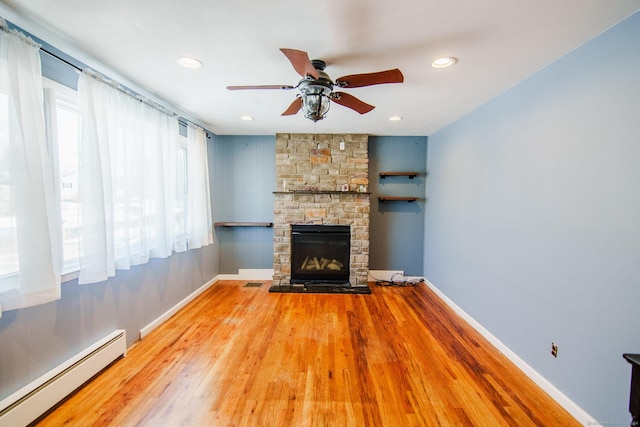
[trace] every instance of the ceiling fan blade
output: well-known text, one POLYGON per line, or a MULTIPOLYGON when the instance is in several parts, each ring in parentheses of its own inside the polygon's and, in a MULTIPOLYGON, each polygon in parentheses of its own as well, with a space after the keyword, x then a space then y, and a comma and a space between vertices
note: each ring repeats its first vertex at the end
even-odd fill
POLYGON ((294 101, 281 115, 284 116, 290 115, 294 115, 298 113, 302 107, 302 99, 298 96, 294 101))
POLYGON ((338 104, 342 105, 351 109, 361 114, 364 114, 369 112, 375 108, 375 106, 370 105, 347 93, 341 92, 333 92, 331 98, 331 100, 338 104))
POLYGON ((345 76, 336 79, 336 84, 340 87, 352 88, 389 83, 402 83, 404 79, 403 75, 399 69, 393 69, 384 71, 372 73, 357 74, 345 76))
POLYGON ((227 86, 228 91, 229 90, 238 90, 261 89, 273 89, 288 90, 296 88, 294 86, 286 85, 248 85, 246 86, 227 86))
POLYGON ((283 53, 290 61, 296 71, 303 77, 311 76, 315 79, 318 79, 319 75, 318 72, 312 64, 309 58, 307 53, 303 51, 292 49, 282 48, 280 49, 283 53))

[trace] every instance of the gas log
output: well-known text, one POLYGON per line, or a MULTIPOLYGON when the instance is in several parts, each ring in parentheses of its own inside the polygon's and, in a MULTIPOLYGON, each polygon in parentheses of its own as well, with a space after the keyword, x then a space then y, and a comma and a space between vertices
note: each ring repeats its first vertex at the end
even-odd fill
POLYGON ((300 268, 302 270, 323 270, 327 269, 337 271, 341 270, 344 266, 343 263, 335 259, 321 258, 315 257, 311 258, 307 256, 304 261, 300 268))

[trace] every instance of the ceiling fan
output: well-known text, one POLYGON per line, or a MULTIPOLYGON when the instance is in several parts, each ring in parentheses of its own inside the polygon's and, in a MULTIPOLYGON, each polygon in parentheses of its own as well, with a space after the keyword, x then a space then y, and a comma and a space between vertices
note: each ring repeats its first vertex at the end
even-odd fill
POLYGON ((324 70, 327 64, 321 60, 310 60, 306 52, 294 49, 280 48, 282 52, 289 60, 298 74, 303 77, 296 86, 280 85, 226 86, 230 90, 265 89, 274 89, 285 90, 298 89, 299 93, 294 101, 282 114, 284 116, 297 114, 302 108, 306 118, 316 121, 323 119, 328 111, 331 101, 349 108, 361 114, 369 113, 374 107, 345 92, 333 92, 334 87, 346 89, 389 83, 402 83, 404 79, 403 75, 399 69, 393 69, 379 72, 349 75, 341 77, 333 81, 324 70))

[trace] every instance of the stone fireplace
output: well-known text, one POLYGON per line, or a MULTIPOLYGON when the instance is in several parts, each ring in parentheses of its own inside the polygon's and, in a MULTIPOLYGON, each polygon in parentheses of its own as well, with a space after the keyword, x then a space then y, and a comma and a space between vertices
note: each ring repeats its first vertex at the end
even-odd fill
POLYGON ((276 175, 278 188, 275 193, 274 212, 274 285, 291 285, 292 241, 292 225, 334 225, 349 226, 350 231, 348 265, 349 283, 353 286, 366 286, 368 276, 370 203, 368 189, 368 135, 357 134, 276 134, 276 175))

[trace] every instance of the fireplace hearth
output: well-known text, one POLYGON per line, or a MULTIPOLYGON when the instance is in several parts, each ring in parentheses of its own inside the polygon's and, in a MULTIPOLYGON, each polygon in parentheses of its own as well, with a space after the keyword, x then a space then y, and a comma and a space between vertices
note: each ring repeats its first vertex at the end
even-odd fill
POLYGON ((291 224, 291 284, 300 284, 345 285, 349 284, 350 243, 351 233, 349 225, 323 225, 291 224))

